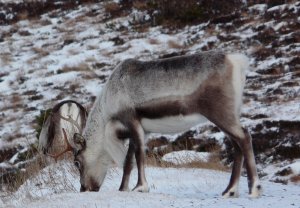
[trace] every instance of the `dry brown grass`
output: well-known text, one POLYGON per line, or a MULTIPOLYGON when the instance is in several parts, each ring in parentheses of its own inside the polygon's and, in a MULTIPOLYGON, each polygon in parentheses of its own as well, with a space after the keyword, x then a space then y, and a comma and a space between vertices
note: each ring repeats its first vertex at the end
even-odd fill
POLYGON ((8 65, 13 61, 13 57, 12 57, 11 53, 2 53, 0 57, 1 57, 1 61, 3 64, 4 65, 8 65))
POLYGON ((109 51, 110 50, 105 49, 101 51, 103 56, 110 58, 111 57, 115 54, 124 52, 125 51, 132 47, 131 44, 129 44, 125 46, 119 47, 115 50, 109 51))
POLYGON ((180 164, 178 165, 168 162, 162 160, 159 156, 152 154, 147 157, 147 165, 150 166, 166 168, 192 168, 207 169, 223 171, 229 171, 228 167, 224 166, 221 162, 219 157, 218 154, 212 154, 209 159, 208 162, 196 161, 189 162, 184 164, 180 164))
POLYGON ((87 48, 89 50, 94 50, 99 49, 99 46, 97 45, 88 45, 87 48))
POLYGON ((141 24, 143 25, 138 25, 134 27, 134 30, 137 32, 142 34, 145 33, 149 32, 150 27, 145 24, 141 24))
POLYGON ((290 181, 291 179, 291 182, 295 183, 300 184, 300 175, 296 175, 296 176, 291 177, 290 181))
POLYGON ((13 108, 14 113, 15 112, 18 112, 20 109, 21 108, 23 107, 23 100, 19 94, 13 94, 13 95, 10 100, 11 100, 10 102, 13 108))
POLYGON ((33 65, 36 61, 37 60, 36 57, 31 57, 33 58, 30 58, 25 62, 29 65, 33 65))
MULTIPOLYGON (((60 176, 64 179, 58 179, 56 174, 58 166, 59 166, 63 163, 58 164, 48 168, 41 172, 45 167, 51 164, 56 163, 49 158, 42 155, 38 155, 37 158, 30 163, 26 167, 26 171, 20 171, 13 175, 8 176, 5 180, 5 184, 6 193, 9 198, 14 197, 14 194, 22 185, 24 190, 28 189, 32 186, 30 184, 34 183, 37 188, 41 187, 41 191, 44 187, 42 186, 50 187, 48 188, 58 192, 67 190, 70 191, 75 191, 75 188, 72 183, 67 176, 68 175, 66 172, 60 176), (25 185, 29 182, 29 186, 25 185)), ((69 162, 64 163, 65 169, 69 174, 74 175, 78 175, 78 172, 75 166, 69 162)), ((67 157, 64 157, 58 160, 71 160, 67 157)), ((30 192, 30 190, 27 191, 30 192)))
POLYGON ((151 44, 154 45, 158 45, 160 42, 156 39, 151 38, 147 41, 151 44))
POLYGON ((143 10, 141 11, 146 10, 147 10, 149 6, 148 7, 147 1, 134 1, 133 3, 133 7, 139 10, 143 10))
POLYGON ((52 24, 51 20, 49 19, 43 19, 39 22, 41 26, 47 26, 52 24))
POLYGON ((121 8, 119 4, 115 2, 109 2, 104 5, 105 12, 113 16, 118 15, 116 14, 120 13, 120 10, 121 8))
POLYGON ((184 49, 185 47, 174 40, 169 40, 168 42, 168 46, 169 48, 178 49, 184 49))
POLYGON ((39 159, 36 161, 31 163, 27 168, 26 172, 25 172, 17 177, 16 178, 13 183, 11 188, 16 189, 22 185, 27 179, 37 174, 44 166, 42 165, 43 163, 41 159, 39 159))
MULTIPOLYGON (((12 110, 15 112, 18 112, 23 106, 23 102, 21 101, 23 101, 22 97, 18 94, 14 93, 14 95, 13 93, 5 103, 4 101, 4 106, 3 104, 1 108, 0 109, 1 111, 12 110)), ((8 118, 6 119, 10 119, 12 118, 8 118)))
POLYGON ((74 28, 76 28, 76 24, 80 21, 78 20, 81 20, 79 17, 77 21, 77 17, 76 19, 71 18, 73 19, 69 19, 65 22, 64 26, 67 28, 71 28, 69 29, 74 28))
POLYGON ((93 63, 97 62, 97 59, 94 57, 88 57, 90 58, 86 58, 85 61, 85 62, 89 63, 93 63))
POLYGON ((77 23, 80 22, 87 22, 87 17, 88 19, 87 14, 82 14, 84 15, 80 15, 75 18, 75 19, 77 23))
MULTIPOLYGON (((45 162, 43 158, 41 157, 36 157, 38 158, 30 162, 26 165, 26 171, 22 170, 17 170, 12 174, 8 174, 4 177, 0 178, 2 179, 1 183, 5 185, 8 192, 8 194, 9 194, 15 191, 29 178, 35 176, 44 166, 45 168, 45 162)), ((36 149, 32 149, 24 155, 24 159, 29 159, 30 155, 32 155, 36 154, 36 149)))
POLYGON ((34 53, 35 53, 39 56, 37 57, 43 57, 49 55, 49 52, 46 50, 42 48, 38 47, 33 47, 32 49, 34 53))
POLYGON ((18 94, 13 94, 13 95, 10 100, 11 100, 11 104, 20 104, 22 101, 22 99, 20 95, 18 94))
POLYGON ((19 30, 18 33, 20 36, 29 36, 32 34, 27 30, 21 29, 23 30, 19 30))
POLYGON ((44 57, 49 55, 50 54, 49 50, 43 48, 37 47, 33 47, 32 50, 36 55, 33 57, 29 58, 26 62, 28 65, 32 65, 36 62, 37 62, 44 57))
POLYGON ((70 49, 69 48, 68 53, 70 56, 74 56, 80 53, 77 49, 70 49))
POLYGON ((28 11, 23 11, 19 13, 18 14, 18 19, 21 20, 27 20, 29 15, 28 11))
POLYGON ((77 89, 81 89, 81 88, 79 83, 73 83, 69 85, 69 91, 73 94, 74 94, 79 90, 77 89))
POLYGON ((57 71, 57 73, 65 73, 74 71, 78 72, 83 71, 81 72, 87 71, 91 71, 91 70, 88 64, 84 62, 81 63, 75 66, 68 66, 66 65, 62 68, 57 71))
POLYGON ((54 30, 55 28, 58 32, 68 34, 70 33, 71 35, 73 32, 73 28, 71 28, 63 26, 57 26, 53 27, 54 30))

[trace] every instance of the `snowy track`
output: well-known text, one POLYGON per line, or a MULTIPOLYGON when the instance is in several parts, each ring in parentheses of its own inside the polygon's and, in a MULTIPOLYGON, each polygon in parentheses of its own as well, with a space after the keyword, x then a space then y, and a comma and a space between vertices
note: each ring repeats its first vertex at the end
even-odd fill
MULTIPOLYGON (((44 193, 44 196, 30 196, 27 194, 26 198, 15 199, 4 206, 6 207, 57 207, 61 208, 72 207, 108 207, 112 208, 116 207, 141 207, 145 208, 174 207, 182 208, 186 207, 247 207, 266 208, 270 207, 275 208, 300 207, 299 199, 300 195, 299 186, 295 186, 291 185, 287 186, 263 181, 264 193, 262 197, 257 199, 252 199, 247 196, 247 185, 246 178, 243 177, 240 186, 240 197, 232 199, 222 199, 221 193, 227 184, 230 174, 217 171, 197 169, 150 168, 146 168, 149 185, 151 189, 149 193, 123 192, 118 192, 118 187, 121 180, 121 169, 116 169, 112 170, 106 179, 104 184, 100 191, 95 193, 88 192, 86 193, 78 193, 74 192, 57 194, 50 194, 44 193)), ((74 178, 74 186, 78 191, 79 187, 78 179, 74 178)), ((133 187, 136 177, 136 171, 134 171, 131 186, 133 187)), ((23 193, 20 189, 19 194, 23 193)))

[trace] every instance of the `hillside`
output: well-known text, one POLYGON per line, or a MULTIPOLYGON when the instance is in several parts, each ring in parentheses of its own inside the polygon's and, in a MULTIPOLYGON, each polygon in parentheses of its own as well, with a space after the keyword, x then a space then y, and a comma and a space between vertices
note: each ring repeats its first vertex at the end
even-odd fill
MULTIPOLYGON (((277 1, 273 4, 268 1, 247 1, 240 9, 224 15, 218 15, 184 26, 180 24, 175 27, 171 22, 157 23, 156 13, 142 6, 136 5, 129 7, 117 1, 65 1, 52 1, 21 1, 0 0, 0 175, 1 191, 6 191, 4 183, 14 180, 16 175, 25 171, 30 164, 36 160, 36 149, 37 139, 36 134, 37 122, 36 118, 42 111, 52 107, 63 99, 75 99, 89 109, 92 105, 114 67, 123 60, 130 58, 149 60, 210 50, 220 50, 228 52, 240 52, 248 55, 251 63, 251 70, 247 75, 241 123, 250 130, 260 175, 263 179, 287 184, 300 182, 300 170, 294 166, 298 167, 300 155, 300 14, 300 1, 277 1)), ((156 154, 160 157, 169 152, 185 149, 205 152, 217 149, 223 165, 230 165, 232 156, 231 146, 226 136, 210 123, 206 123, 179 135, 150 135, 148 150, 151 154, 156 154)))

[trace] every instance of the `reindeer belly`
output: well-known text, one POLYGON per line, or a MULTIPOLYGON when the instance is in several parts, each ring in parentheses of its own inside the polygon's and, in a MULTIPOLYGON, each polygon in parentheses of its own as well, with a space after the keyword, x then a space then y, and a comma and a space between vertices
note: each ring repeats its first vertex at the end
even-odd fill
POLYGON ((182 115, 165 117, 157 119, 150 119, 144 118, 140 121, 145 131, 155 133, 162 133, 166 134, 177 133, 185 131, 196 125, 207 121, 207 119, 203 116, 199 114, 194 114, 190 115, 186 115, 186 116, 182 115))

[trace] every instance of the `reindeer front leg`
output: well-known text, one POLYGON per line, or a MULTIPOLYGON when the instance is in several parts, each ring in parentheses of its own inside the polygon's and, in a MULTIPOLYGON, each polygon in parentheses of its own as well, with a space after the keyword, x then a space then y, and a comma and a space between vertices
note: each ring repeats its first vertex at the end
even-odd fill
POLYGON ((148 184, 146 180, 145 173, 145 161, 144 142, 144 131, 140 123, 136 121, 133 124, 131 129, 132 133, 132 140, 134 147, 136 160, 138 172, 138 179, 137 184, 133 190, 133 191, 144 192, 149 192, 149 189, 148 184))
POLYGON ((129 191, 129 184, 130 176, 133 164, 132 163, 134 152, 134 146, 132 142, 130 140, 128 151, 125 160, 123 168, 123 175, 121 184, 119 190, 122 191, 129 191))
POLYGON ((124 161, 123 165, 123 175, 121 184, 119 188, 120 191, 129 191, 129 184, 130 174, 133 167, 133 158, 134 154, 136 155, 138 167, 138 183, 134 190, 142 192, 148 192, 148 186, 145 178, 144 169, 144 153, 143 149, 144 139, 144 132, 142 128, 139 123, 135 124, 129 121, 122 122, 119 120, 111 120, 106 126, 105 134, 107 141, 107 149, 111 154, 112 158, 116 161, 120 161, 124 161), (120 152, 124 152, 124 145, 123 141, 127 139, 129 139, 129 145, 125 159, 125 161, 124 160, 124 155, 120 152), (142 160, 138 159, 142 157, 142 160))

